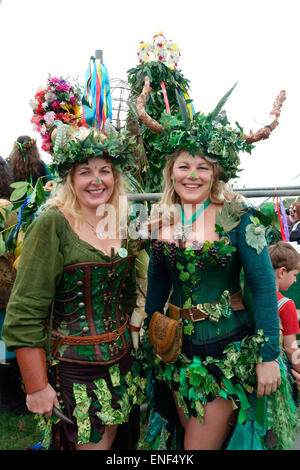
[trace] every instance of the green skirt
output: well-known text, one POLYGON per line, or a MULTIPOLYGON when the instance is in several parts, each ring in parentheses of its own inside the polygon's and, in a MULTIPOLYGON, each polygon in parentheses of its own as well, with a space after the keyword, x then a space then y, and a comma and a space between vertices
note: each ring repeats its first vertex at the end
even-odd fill
POLYGON ((275 393, 256 399, 256 364, 262 361, 259 355, 260 348, 264 341, 263 332, 259 331, 256 335, 247 336, 240 341, 229 343, 225 348, 221 357, 216 358, 209 356, 202 358, 195 356, 190 360, 184 353, 180 355, 176 363, 170 364, 165 364, 157 358, 149 341, 147 331, 143 338, 143 357, 142 362, 148 381, 148 400, 150 411, 147 432, 142 447, 150 449, 180 449, 182 445, 178 436, 182 432, 176 425, 176 419, 165 411, 158 394, 162 383, 175 392, 179 406, 183 408, 187 419, 194 415, 202 424, 206 403, 216 398, 221 397, 231 401, 233 409, 237 409, 238 417, 234 431, 226 447, 229 450, 246 450, 291 449, 294 444, 299 426, 299 422, 294 404, 291 397, 291 388, 283 360, 279 357, 279 362, 281 373, 281 384, 275 393))

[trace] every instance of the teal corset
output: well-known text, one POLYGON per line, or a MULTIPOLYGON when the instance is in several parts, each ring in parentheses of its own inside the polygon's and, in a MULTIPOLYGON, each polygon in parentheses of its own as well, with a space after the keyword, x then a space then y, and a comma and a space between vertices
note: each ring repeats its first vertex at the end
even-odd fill
POLYGON ((188 335, 191 341, 201 342, 224 336, 241 327, 253 325, 253 317, 249 308, 239 311, 233 311, 229 304, 231 295, 241 290, 240 282, 241 264, 236 252, 223 256, 214 244, 210 249, 207 242, 201 250, 195 250, 189 247, 185 249, 179 248, 174 244, 165 244, 160 247, 171 279, 172 287, 171 303, 181 308, 187 308, 200 304, 212 304, 221 302, 218 307, 203 305, 202 307, 209 315, 208 320, 195 322, 184 320, 184 334, 188 335))
POLYGON ((187 308, 200 304, 220 302, 217 313, 212 305, 205 305, 208 313, 211 309, 213 314, 207 320, 195 322, 184 320, 185 325, 184 334, 194 342, 203 342, 223 337, 241 327, 247 326, 254 327, 254 331, 262 330, 268 339, 261 351, 264 361, 271 361, 279 356, 279 327, 275 278, 266 245, 259 254, 256 249, 248 244, 246 240, 246 228, 251 224, 249 211, 241 217, 239 224, 225 235, 229 243, 225 245, 220 242, 209 243, 205 242, 201 250, 185 249, 176 247, 174 243, 170 244, 159 241, 154 241, 148 272, 148 289, 145 309, 148 315, 147 324, 155 311, 163 311, 169 298, 171 303, 181 308, 187 308), (245 284, 250 292, 250 297, 243 298, 244 310, 232 311, 229 305, 228 297, 242 289, 240 279, 243 267, 245 284))

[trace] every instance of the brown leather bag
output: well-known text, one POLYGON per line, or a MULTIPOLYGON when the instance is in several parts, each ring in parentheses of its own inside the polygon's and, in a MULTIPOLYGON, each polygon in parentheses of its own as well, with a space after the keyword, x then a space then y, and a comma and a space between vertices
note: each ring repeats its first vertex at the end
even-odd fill
POLYGON ((158 357, 165 363, 175 363, 181 353, 182 343, 182 320, 177 321, 159 312, 155 312, 152 317, 149 324, 149 339, 158 357))

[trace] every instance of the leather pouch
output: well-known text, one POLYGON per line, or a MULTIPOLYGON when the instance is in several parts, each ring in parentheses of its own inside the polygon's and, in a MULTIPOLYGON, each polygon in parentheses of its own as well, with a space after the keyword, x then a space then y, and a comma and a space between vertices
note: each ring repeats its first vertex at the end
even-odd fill
POLYGON ((175 363, 181 353, 182 343, 182 322, 173 319, 159 312, 155 312, 152 317, 149 324, 149 339, 158 357, 165 363, 175 363))

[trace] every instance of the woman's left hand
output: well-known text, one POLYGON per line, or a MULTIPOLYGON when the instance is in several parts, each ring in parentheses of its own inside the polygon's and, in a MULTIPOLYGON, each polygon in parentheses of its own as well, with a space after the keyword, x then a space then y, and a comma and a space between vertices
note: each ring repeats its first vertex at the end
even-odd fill
POLYGON ((256 366, 257 384, 257 397, 259 398, 265 395, 268 395, 276 391, 279 386, 281 382, 280 368, 278 363, 275 359, 274 361, 258 363, 256 366))

